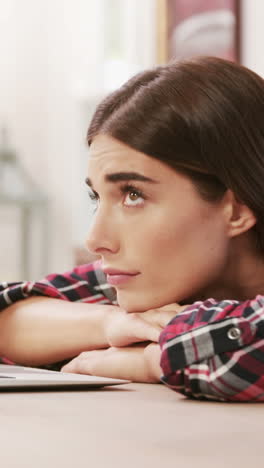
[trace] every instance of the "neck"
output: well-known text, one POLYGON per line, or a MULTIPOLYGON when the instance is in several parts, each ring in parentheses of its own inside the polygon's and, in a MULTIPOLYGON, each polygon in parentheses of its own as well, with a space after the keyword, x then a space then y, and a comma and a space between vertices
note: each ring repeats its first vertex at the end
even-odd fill
POLYGON ((195 300, 202 300, 211 297, 217 300, 232 299, 243 301, 254 298, 258 294, 264 295, 264 256, 252 249, 252 244, 246 236, 243 238, 242 236, 234 239, 229 252, 225 263, 217 279, 202 292, 200 297, 195 300))

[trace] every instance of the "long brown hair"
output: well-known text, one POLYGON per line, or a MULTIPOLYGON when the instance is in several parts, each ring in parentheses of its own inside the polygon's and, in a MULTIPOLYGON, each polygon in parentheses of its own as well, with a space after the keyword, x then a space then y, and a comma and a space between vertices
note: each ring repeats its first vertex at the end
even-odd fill
POLYGON ((256 214, 257 222, 253 229, 258 246, 264 254, 264 80, 251 70, 229 61, 214 57, 201 57, 191 60, 170 63, 138 74, 103 100, 96 110, 88 130, 88 144, 98 133, 106 133, 131 147, 163 162, 180 172, 187 174, 192 180, 203 198, 212 202, 221 198, 227 189, 231 189, 237 198, 248 206, 256 214))

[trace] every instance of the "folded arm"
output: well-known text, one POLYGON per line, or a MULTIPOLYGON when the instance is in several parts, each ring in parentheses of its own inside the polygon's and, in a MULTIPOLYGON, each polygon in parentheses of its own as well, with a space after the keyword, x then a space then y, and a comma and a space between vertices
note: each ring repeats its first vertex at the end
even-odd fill
POLYGON ((84 265, 62 275, 49 275, 40 282, 4 284, 0 285, 0 338, 0 362, 8 362, 34 366, 48 366, 52 368, 59 369, 63 363, 85 351, 96 350, 113 346, 126 346, 134 343, 148 341, 158 342, 161 327, 159 314, 154 313, 138 314, 128 314, 116 304, 114 291, 106 282, 100 264, 96 263, 88 265, 84 265))
POLYGON ((2 283, 0 287, 0 338, 0 356, 4 357, 3 363, 7 359, 20 364, 36 366, 49 364, 72 358, 85 349, 97 349, 107 346, 107 342, 103 327, 105 314, 117 308, 114 304, 114 296, 112 291, 102 280, 99 262, 93 264, 80 266, 69 272, 50 275, 38 282, 2 283))
POLYGON ((255 300, 243 302, 228 300, 220 302, 210 299, 204 302, 196 302, 172 320, 161 333, 160 344, 162 352, 160 364, 163 371, 162 381, 174 390, 194 398, 239 401, 257 401, 264 400, 264 296, 257 296, 255 300))

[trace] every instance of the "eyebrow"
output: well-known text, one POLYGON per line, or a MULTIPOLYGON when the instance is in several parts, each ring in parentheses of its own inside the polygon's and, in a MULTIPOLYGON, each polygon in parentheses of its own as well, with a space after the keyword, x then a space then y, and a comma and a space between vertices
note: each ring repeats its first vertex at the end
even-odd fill
MULTIPOLYGON (((116 183, 126 181, 141 181, 151 183, 158 183, 157 181, 148 177, 142 175, 142 174, 135 172, 119 172, 117 173, 106 174, 104 179, 108 182, 116 183)), ((93 186, 91 179, 88 176, 85 180, 85 182, 88 186, 92 188, 93 186)))

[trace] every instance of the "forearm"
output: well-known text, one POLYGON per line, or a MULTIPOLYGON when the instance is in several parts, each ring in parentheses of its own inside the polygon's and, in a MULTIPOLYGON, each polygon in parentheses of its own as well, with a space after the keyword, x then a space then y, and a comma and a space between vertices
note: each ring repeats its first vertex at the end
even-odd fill
POLYGON ((263 334, 264 314, 264 296, 257 296, 257 298, 243 302, 229 300, 218 302, 212 299, 202 302, 196 302, 183 313, 176 317, 165 327, 160 336, 161 353, 161 366, 163 373, 162 381, 175 390, 190 397, 236 401, 244 401, 263 400, 264 385, 263 380, 264 370, 263 366, 264 346, 263 334))
POLYGON ((34 366, 43 365, 71 358, 83 351, 108 347, 104 331, 104 322, 105 314, 117 306, 98 304, 74 303, 55 299, 40 297, 33 297, 22 301, 18 302, 5 309, 0 315, 0 354, 17 363, 34 366))

